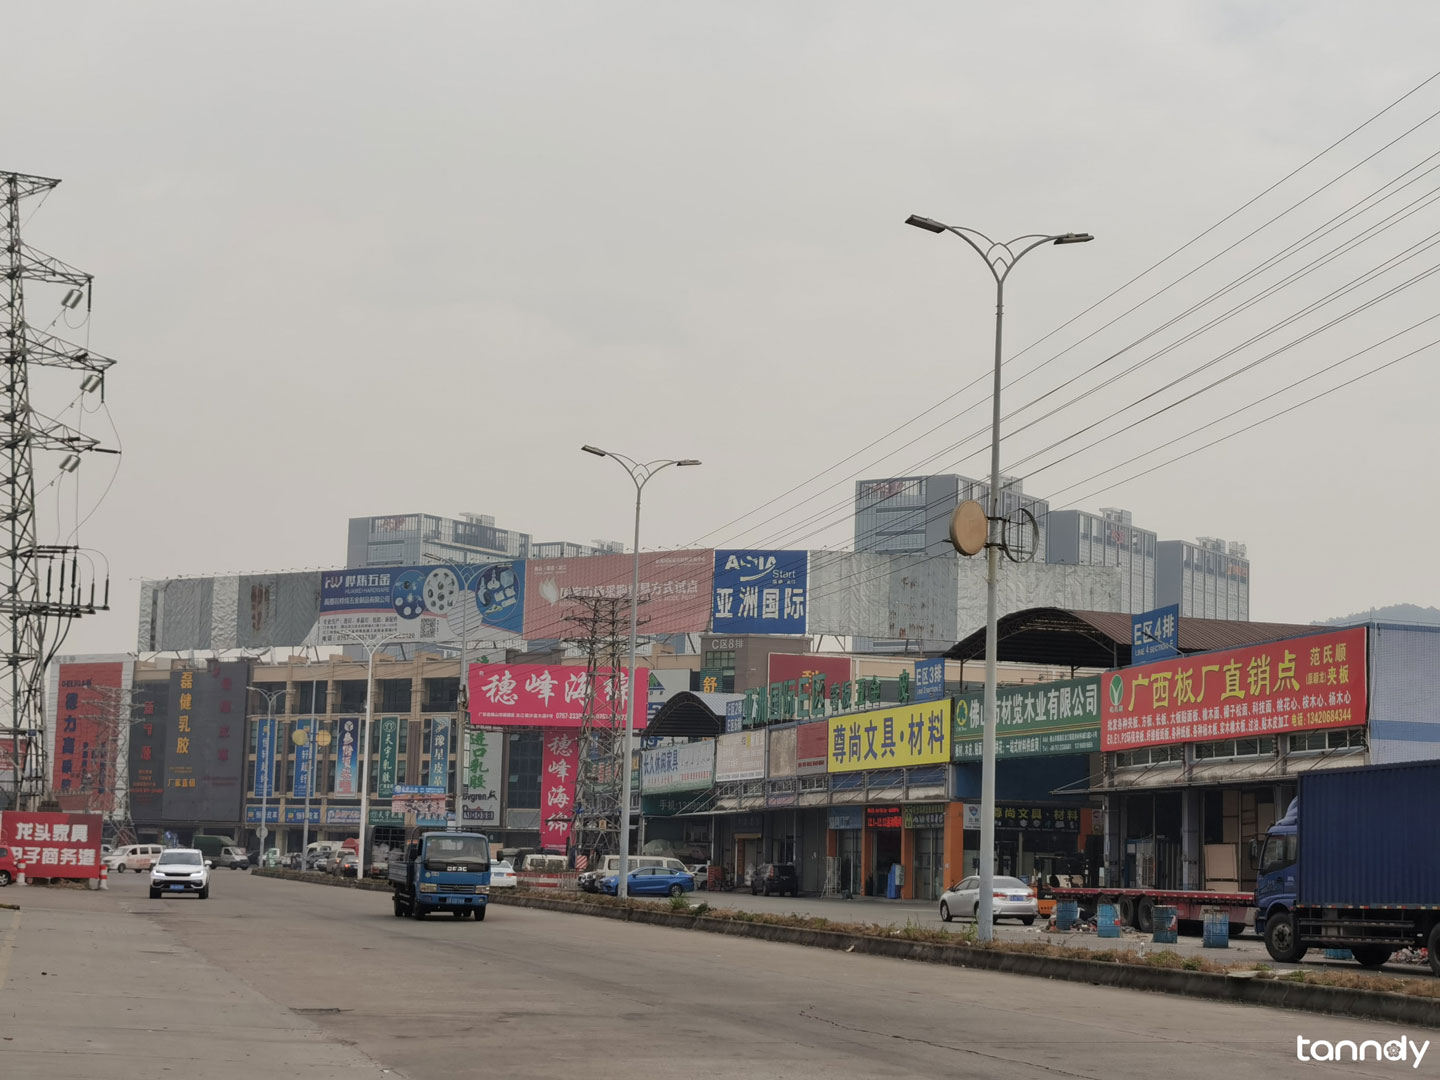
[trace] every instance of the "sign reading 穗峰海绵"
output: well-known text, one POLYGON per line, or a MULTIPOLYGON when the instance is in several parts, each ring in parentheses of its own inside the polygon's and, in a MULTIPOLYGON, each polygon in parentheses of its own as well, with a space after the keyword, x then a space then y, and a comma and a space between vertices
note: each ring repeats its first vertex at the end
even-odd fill
POLYGON ((1105 751, 1363 725, 1367 720, 1366 629, 1361 627, 1161 661, 1112 671, 1102 676, 1102 747, 1105 751))
POLYGON ((542 848, 564 851, 571 836, 575 813, 576 780, 580 761, 579 737, 570 731, 552 729, 544 732, 541 766, 541 816, 540 835, 542 848))
POLYGON ((716 550, 714 560, 712 625, 714 633, 733 634, 805 634, 807 622, 808 552, 779 550, 716 550))
POLYGON ((903 705, 830 719, 828 772, 835 773, 950 762, 952 703, 948 699, 937 702, 903 705))
MULTIPOLYGON (((589 700, 593 722, 606 726, 623 727, 629 680, 623 669, 597 668, 593 682, 586 668, 560 665, 494 664, 471 664, 468 683, 470 723, 490 726, 582 727, 589 700)), ((647 695, 636 699, 633 711, 635 728, 645 728, 647 695)), ((636 679, 641 686, 648 686, 648 671, 640 667, 636 679)))
MULTIPOLYGON (((1088 753, 1100 750, 1099 677, 1039 684, 1003 685, 997 687, 996 755, 1003 757, 1088 753)), ((979 760, 982 756, 983 730, 983 694, 971 693, 955 698, 953 759, 957 761, 979 760)))
POLYGON ((392 642, 452 642, 487 627, 519 638, 523 624, 525 562, 511 561, 480 565, 436 565, 357 568, 324 572, 321 581, 320 614, 317 623, 321 645, 352 644, 359 640, 386 638, 392 642))
POLYGON ((642 789, 647 795, 709 787, 714 779, 715 745, 713 741, 702 741, 645 750, 641 756, 642 789))
POLYGON ((1176 604, 1132 616, 1131 664, 1175 656, 1179 654, 1178 639, 1179 605, 1176 604))

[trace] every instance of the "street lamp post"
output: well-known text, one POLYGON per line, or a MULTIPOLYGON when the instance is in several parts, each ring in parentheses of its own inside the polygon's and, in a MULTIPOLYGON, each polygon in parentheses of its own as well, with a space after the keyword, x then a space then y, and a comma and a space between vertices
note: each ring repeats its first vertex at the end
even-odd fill
POLYGON ((349 638, 367 652, 368 658, 366 690, 366 716, 360 751, 361 769, 361 801, 358 834, 359 848, 357 870, 357 880, 365 879, 367 858, 366 837, 368 822, 369 798, 368 781, 373 718, 374 665, 376 653, 387 645, 396 643, 396 639, 392 637, 365 639, 351 632, 336 628, 335 632, 349 638))
MULTIPOLYGON (((283 698, 288 690, 269 691, 253 686, 247 686, 247 690, 260 695, 266 699, 268 725, 269 729, 268 773, 261 797, 260 820, 257 833, 260 842, 257 866, 263 868, 265 857, 265 846, 269 831, 266 817, 268 798, 275 784, 276 760, 276 748, 279 744, 277 723, 274 706, 277 698, 283 698)), ((256 750, 255 787, 260 788, 261 741, 257 731, 256 750)))
POLYGON ((961 238, 984 260, 996 283, 996 294, 989 515, 987 545, 987 594, 985 676, 983 714, 978 935, 981 940, 993 939, 993 909, 996 730, 994 721, 997 695, 998 597, 999 550, 1003 540, 1000 492, 1000 452, 1002 337, 1005 280, 1019 259, 1035 248, 1047 244, 1064 245, 1091 241, 1094 237, 1087 233, 1030 234, 999 243, 977 230, 950 225, 912 214, 905 223, 936 234, 949 232, 961 238))
MULTIPOLYGON (((469 649, 468 632, 469 608, 476 603, 478 584, 477 578, 472 589, 462 589, 461 605, 461 635, 457 692, 455 744, 456 783, 454 821, 454 830, 463 831, 463 799, 466 785, 467 745, 469 726, 468 703, 468 687, 469 649)), ((456 564, 450 568, 455 572, 457 580, 463 582, 463 567, 456 564)), ((445 562, 440 557, 427 553, 425 558, 438 562, 445 562)))
POLYGON ((696 459, 663 459, 642 463, 626 456, 585 444, 581 450, 596 456, 613 458, 626 471, 636 488, 628 665, 629 690, 625 700, 622 779, 620 810, 619 863, 617 881, 617 896, 624 899, 628 894, 631 768, 634 712, 636 707, 636 660, 638 629, 641 500, 644 487, 657 473, 670 466, 697 466, 702 463, 696 459))

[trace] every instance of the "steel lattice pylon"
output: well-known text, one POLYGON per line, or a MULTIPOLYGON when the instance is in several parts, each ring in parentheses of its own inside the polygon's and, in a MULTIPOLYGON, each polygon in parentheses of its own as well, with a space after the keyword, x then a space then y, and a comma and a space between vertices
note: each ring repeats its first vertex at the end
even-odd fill
POLYGON ((68 455, 60 468, 73 471, 83 453, 102 450, 98 441, 36 409, 32 403, 31 366, 65 368, 97 376, 93 389, 103 388, 103 376, 114 361, 30 327, 26 320, 25 283, 40 282, 68 286, 88 303, 92 277, 26 244, 21 237, 21 205, 25 200, 51 191, 60 180, 0 171, 0 198, 3 202, 4 258, 4 385, 0 389, 0 434, 3 438, 3 489, 0 493, 0 534, 5 537, 0 575, 0 607, 9 623, 3 654, 8 673, 5 687, 10 711, 8 739, 16 763, 5 798, 15 807, 42 797, 49 780, 45 749, 45 672, 73 619, 108 608, 108 576, 103 597, 97 604, 95 575, 82 580, 78 543, 41 544, 36 530, 35 452, 58 451, 68 455), (23 752, 27 765, 23 770, 17 764, 23 752))

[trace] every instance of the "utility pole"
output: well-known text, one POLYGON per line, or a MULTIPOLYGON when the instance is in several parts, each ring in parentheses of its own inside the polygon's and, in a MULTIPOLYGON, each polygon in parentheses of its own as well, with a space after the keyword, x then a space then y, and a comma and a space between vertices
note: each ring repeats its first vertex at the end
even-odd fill
POLYGON ((630 606, 628 597, 573 597, 573 601, 583 610, 570 618, 578 633, 566 642, 585 652, 587 677, 579 743, 579 762, 575 801, 572 808, 572 849, 585 856, 588 864, 599 855, 617 853, 622 799, 628 803, 630 792, 622 790, 624 729, 615 722, 619 715, 615 705, 623 691, 622 658, 627 648, 630 606), (596 708, 597 694, 611 703, 606 719, 600 717, 596 708), (606 677, 599 673, 604 669, 610 670, 606 677))
POLYGON ((32 327, 26 322, 26 282, 70 286, 60 305, 61 311, 78 309, 83 300, 88 319, 93 277, 26 244, 21 237, 21 205, 27 199, 50 192, 60 180, 0 170, 0 228, 4 234, 3 330, 5 367, 0 392, 0 468, 0 534, 5 537, 0 569, 0 610, 9 624, 2 657, 9 670, 10 742, 17 764, 22 756, 38 763, 38 769, 14 768, 7 802, 16 808, 36 799, 49 787, 49 769, 44 757, 46 712, 44 701, 45 672, 72 620, 108 608, 109 573, 97 603, 95 570, 80 563, 80 547, 71 535, 54 544, 40 544, 36 524, 35 454, 51 452, 64 454, 53 482, 78 469, 83 453, 106 452, 95 439, 45 414, 64 410, 36 410, 31 399, 31 366, 63 368, 82 373, 80 393, 101 392, 103 401, 104 374, 115 362, 32 327))

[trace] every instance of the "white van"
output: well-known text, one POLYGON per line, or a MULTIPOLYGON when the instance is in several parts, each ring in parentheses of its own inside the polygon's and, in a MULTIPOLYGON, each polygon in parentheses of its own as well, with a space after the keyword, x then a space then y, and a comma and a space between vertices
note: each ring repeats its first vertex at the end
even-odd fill
POLYGON ((110 871, 122 873, 128 870, 138 872, 150 869, 157 860, 164 849, 162 844, 136 844, 118 847, 103 859, 104 863, 110 871))
MULTIPOLYGON (((578 886, 582 891, 599 892, 599 881, 607 877, 617 875, 619 871, 620 856, 616 853, 601 857, 597 867, 580 875, 578 886)), ((628 857, 628 867, 630 871, 644 867, 660 867, 676 873, 690 873, 689 869, 681 860, 671 857, 632 855, 628 857)))

